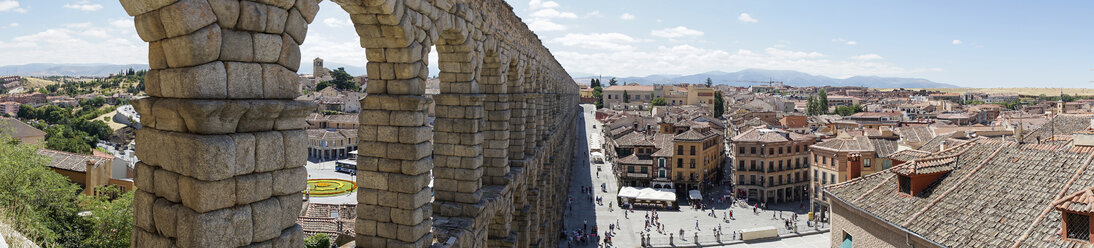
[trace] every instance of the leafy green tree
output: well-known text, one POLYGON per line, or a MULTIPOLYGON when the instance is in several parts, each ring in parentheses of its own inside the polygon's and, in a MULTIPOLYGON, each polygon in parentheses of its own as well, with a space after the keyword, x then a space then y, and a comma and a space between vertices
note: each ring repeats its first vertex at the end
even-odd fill
POLYGON ((816 101, 817 99, 817 106, 818 110, 817 110, 819 114, 827 114, 828 112, 829 107, 827 99, 827 94, 826 89, 822 88, 818 92, 816 101))
POLYGON ((712 87, 713 83, 711 79, 711 78, 707 77, 705 83, 706 87, 712 87))
POLYGON ((97 108, 102 106, 106 103, 106 99, 104 97, 100 96, 96 96, 96 97, 86 100, 84 100, 80 101, 80 105, 85 108, 97 108))
POLYGON ((614 77, 612 77, 609 81, 609 85, 612 86, 616 86, 618 83, 617 79, 614 77))
POLYGON ((624 89, 623 96, 623 102, 625 103, 629 103, 629 97, 630 99, 628 92, 625 90, 624 89))
POLYGON ((593 94, 594 98, 596 98, 595 104, 597 109, 603 108, 603 94, 602 89, 599 85, 595 87, 593 87, 593 94))
POLYGON ((600 81, 599 80, 594 78, 595 79, 590 79, 590 87, 592 88, 596 88, 601 87, 600 81))
POLYGON ((322 81, 324 82, 319 82, 316 86, 315 90, 318 91, 325 89, 325 88, 330 86, 332 84, 328 81, 322 81))
POLYGON ((332 246, 331 243, 330 238, 327 234, 323 233, 317 233, 317 234, 310 236, 305 239, 305 248, 329 248, 332 246))
POLYGON ((810 95, 807 101, 806 113, 811 116, 813 115, 817 115, 817 105, 816 98, 817 97, 810 95))
POLYGON ((656 97, 651 100, 651 105, 654 106, 664 106, 668 105, 667 101, 662 97, 656 97))
POLYGON ((359 91, 359 87, 356 83, 356 80, 349 73, 345 71, 344 67, 339 67, 338 69, 331 71, 331 73, 333 80, 330 81, 332 85, 341 90, 359 91))
POLYGON ((17 145, 10 142, 0 142, 0 208, 0 212, 15 229, 36 243, 60 247, 84 247, 82 243, 86 222, 77 215, 78 211, 76 202, 80 187, 69 182, 67 178, 49 169, 48 158, 36 154, 37 147, 28 145, 17 145))
POLYGON ((80 195, 79 200, 80 204, 85 211, 89 211, 90 215, 84 217, 88 224, 87 236, 82 242, 84 247, 128 247, 130 243, 133 218, 133 191, 123 192, 120 188, 113 186, 103 186, 96 189, 99 195, 95 196, 80 195))
POLYGON ((836 107, 834 111, 838 114, 842 116, 847 116, 852 115, 859 112, 863 112, 864 108, 860 105, 856 104, 852 106, 840 106, 836 107))
POLYGON ((714 116, 717 118, 721 118, 724 116, 725 108, 724 104, 724 100, 720 91, 715 91, 714 108, 714 116))
POLYGON ((1072 102, 1076 100, 1076 98, 1077 97, 1066 94, 1062 94, 1060 97, 1061 100, 1065 102, 1072 102))

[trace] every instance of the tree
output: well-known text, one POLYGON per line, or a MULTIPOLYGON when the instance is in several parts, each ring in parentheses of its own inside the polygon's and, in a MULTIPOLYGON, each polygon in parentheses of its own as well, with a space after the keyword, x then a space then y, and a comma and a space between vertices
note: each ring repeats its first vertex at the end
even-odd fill
POLYGON ((596 97, 595 105, 597 109, 603 108, 603 94, 601 86, 600 88, 599 82, 597 82, 598 86, 594 87, 593 88, 593 95, 595 99, 596 97))
POLYGON ((87 237, 82 241, 84 247, 126 247, 130 245, 131 234, 133 219, 133 191, 125 192, 120 188, 113 186, 102 186, 96 189, 99 194, 95 196, 80 195, 79 201, 84 210, 91 213, 84 218, 88 223, 87 237))
POLYGON ((618 83, 617 79, 614 77, 612 77, 609 81, 609 86, 616 86, 618 83))
POLYGON ((326 88, 327 87, 328 87, 332 84, 328 81, 322 81, 324 82, 319 82, 316 86, 315 90, 318 91, 319 91, 326 88))
POLYGON ((629 97, 630 99, 628 92, 625 90, 624 89, 623 96, 623 102, 625 103, 629 103, 629 97))
POLYGON ((829 107, 827 99, 827 93, 825 89, 821 88, 818 93, 817 100, 816 98, 817 104, 817 110, 819 114, 827 114, 828 112, 829 107))
POLYGON ((724 114, 725 111, 724 100, 720 91, 715 91, 714 108, 714 116, 717 118, 722 118, 724 114))
POLYGON ((858 104, 856 104, 852 106, 839 106, 835 108, 835 113, 836 113, 842 116, 847 116, 852 115, 859 112, 863 112, 864 110, 862 106, 858 104))
POLYGON ((651 105, 654 106, 664 106, 668 105, 667 101, 662 97, 656 97, 651 100, 651 105))
POLYGON ((592 88, 596 88, 601 86, 599 80, 595 79, 590 79, 590 87, 592 88))
POLYGON ((6 222, 35 243, 61 247, 81 247, 85 231, 86 222, 78 216, 77 197, 80 190, 79 186, 69 182, 67 178, 50 170, 48 158, 39 155, 35 152, 38 147, 27 145, 17 145, 10 142, 0 142, 0 206, 6 222))
POLYGON ((1073 96, 1066 94, 1062 94, 1060 97, 1060 99, 1064 102, 1072 102, 1076 100, 1075 96, 1073 96))
POLYGON ((317 234, 310 236, 305 239, 305 248, 330 248, 331 246, 330 239, 328 235, 324 233, 317 233, 317 234))
POLYGON ((706 78, 706 82, 705 83, 706 87, 712 87, 713 83, 711 79, 711 78, 707 77, 709 78, 706 78))
MULTIPOLYGON (((359 91, 359 87, 356 83, 356 81, 353 76, 349 75, 345 70, 344 67, 339 67, 338 69, 331 71, 331 75, 333 79, 330 81, 330 85, 333 86, 337 89, 344 90, 359 91)), ((319 90, 318 85, 317 86, 317 90, 319 90)))

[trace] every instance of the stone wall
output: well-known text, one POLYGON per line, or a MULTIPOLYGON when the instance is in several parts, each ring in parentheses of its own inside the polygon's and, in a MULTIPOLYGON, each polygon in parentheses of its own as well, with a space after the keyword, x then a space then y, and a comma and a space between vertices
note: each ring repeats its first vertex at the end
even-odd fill
MULTIPOLYGON (((368 96, 361 101, 359 137, 357 247, 426 247, 436 244, 447 247, 554 247, 561 223, 570 169, 578 98, 578 87, 538 39, 503 0, 332 0, 349 13, 368 61, 368 96), (441 95, 425 98, 429 51, 434 45, 439 56, 441 95), (427 124, 427 108, 435 100, 438 111, 434 125, 427 124)), ((149 43, 149 72, 146 79, 148 97, 134 102, 144 128, 137 133, 137 154, 143 161, 137 165, 134 246, 214 247, 256 245, 303 247, 300 227, 295 225, 305 184, 306 135, 304 117, 315 106, 291 100, 297 96, 296 73, 300 60, 299 48, 318 9, 317 0, 119 0, 135 21, 139 36, 149 43)))

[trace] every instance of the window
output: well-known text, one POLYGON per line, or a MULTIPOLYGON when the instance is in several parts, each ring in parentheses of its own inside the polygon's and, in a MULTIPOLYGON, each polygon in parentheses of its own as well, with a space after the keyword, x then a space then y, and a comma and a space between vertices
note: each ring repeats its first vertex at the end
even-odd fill
POLYGON ((840 246, 840 248, 851 248, 853 247, 852 240, 852 236, 849 234, 845 232, 844 233, 844 237, 843 241, 840 246))
POLYGON ((677 155, 683 155, 683 147, 682 145, 677 147, 677 155))
POLYGON ((1065 212, 1064 214, 1066 217, 1066 224, 1065 222, 1067 238, 1070 239, 1089 241, 1089 230, 1090 232, 1089 221, 1090 217, 1086 215, 1074 213, 1069 213, 1065 212))
POLYGON ((681 180, 683 179, 682 174, 682 172, 678 172, 677 176, 677 180, 681 180))
POLYGON ((690 168, 695 168, 695 159, 690 159, 690 168))
POLYGON ((739 150, 739 154, 743 154, 745 153, 745 149, 744 147, 740 147, 739 150))
POLYGON ((905 194, 911 195, 911 178, 908 176, 899 175, 898 180, 899 192, 905 194))
POLYGON ((659 170, 658 175, 659 178, 663 178, 666 177, 666 170, 662 169, 663 170, 659 170))
POLYGON ((690 180, 695 181, 696 179, 695 173, 693 171, 691 174, 690 172, 689 179, 690 180))
POLYGON ((814 172, 813 174, 813 178, 814 182, 816 180, 818 180, 818 172, 815 168, 813 171, 814 172))
POLYGON ((739 175, 738 182, 736 183, 740 184, 744 184, 745 182, 745 176, 743 175, 739 175))
POLYGON ((836 175, 835 173, 831 175, 830 174, 831 180, 832 183, 836 183, 837 182, 836 179, 836 175))
POLYGON ((677 168, 683 168, 683 161, 682 159, 678 159, 677 164, 677 168))
POLYGON ((635 169, 634 171, 634 166, 628 166, 628 173, 634 173, 635 169))
POLYGON ((641 168, 641 173, 648 173, 648 167, 644 166, 642 167, 641 168))
POLYGON ((774 148, 770 148, 769 147, 768 154, 773 155, 775 154, 775 152, 774 148))
POLYGON ((756 154, 756 147, 751 147, 750 150, 751 150, 751 154, 756 154))
POLYGON ((822 175, 821 180, 822 184, 826 184, 828 183, 827 179, 828 177, 827 172, 823 172, 821 173, 822 175))
POLYGON ((743 160, 739 160, 739 165, 738 170, 744 170, 745 166, 745 162, 743 160))
POLYGON ((664 168, 666 162, 664 158, 660 158, 658 161, 659 168, 664 168))
POLYGON ((783 161, 779 160, 781 161, 778 161, 778 170, 781 171, 783 170, 783 161))
MULTIPOLYGON (((756 171, 757 170, 756 165, 756 160, 751 160, 750 163, 750 170, 756 171)), ((762 168, 762 165, 761 166, 762 168)))
POLYGON ((797 153, 801 152, 801 146, 795 146, 795 152, 797 153))
POLYGON ((768 171, 774 172, 775 171, 774 166, 774 162, 772 161, 768 161, 768 171))
POLYGON ((862 159, 866 161, 864 161, 864 166, 866 167, 870 167, 871 165, 871 163, 872 159, 871 159, 865 158, 867 159, 862 159))
POLYGON ((821 163, 823 165, 827 165, 828 161, 827 163, 827 157, 820 157, 822 158, 821 163))
POLYGON ((749 184, 756 184, 756 180, 757 180, 755 175, 750 175, 750 179, 749 184))
POLYGON ((690 146, 690 155, 695 155, 695 146, 690 146))
POLYGON ((773 186, 774 185, 770 185, 774 183, 774 178, 773 176, 769 176, 767 182, 768 180, 769 186, 773 186))

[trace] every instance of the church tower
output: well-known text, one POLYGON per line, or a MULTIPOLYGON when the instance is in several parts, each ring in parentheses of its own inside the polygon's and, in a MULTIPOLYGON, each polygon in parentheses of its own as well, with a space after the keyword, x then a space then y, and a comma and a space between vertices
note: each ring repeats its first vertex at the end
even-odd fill
POLYGON ((322 76, 322 72, 324 71, 323 59, 322 59, 318 57, 314 59, 313 64, 313 76, 317 78, 322 76))

